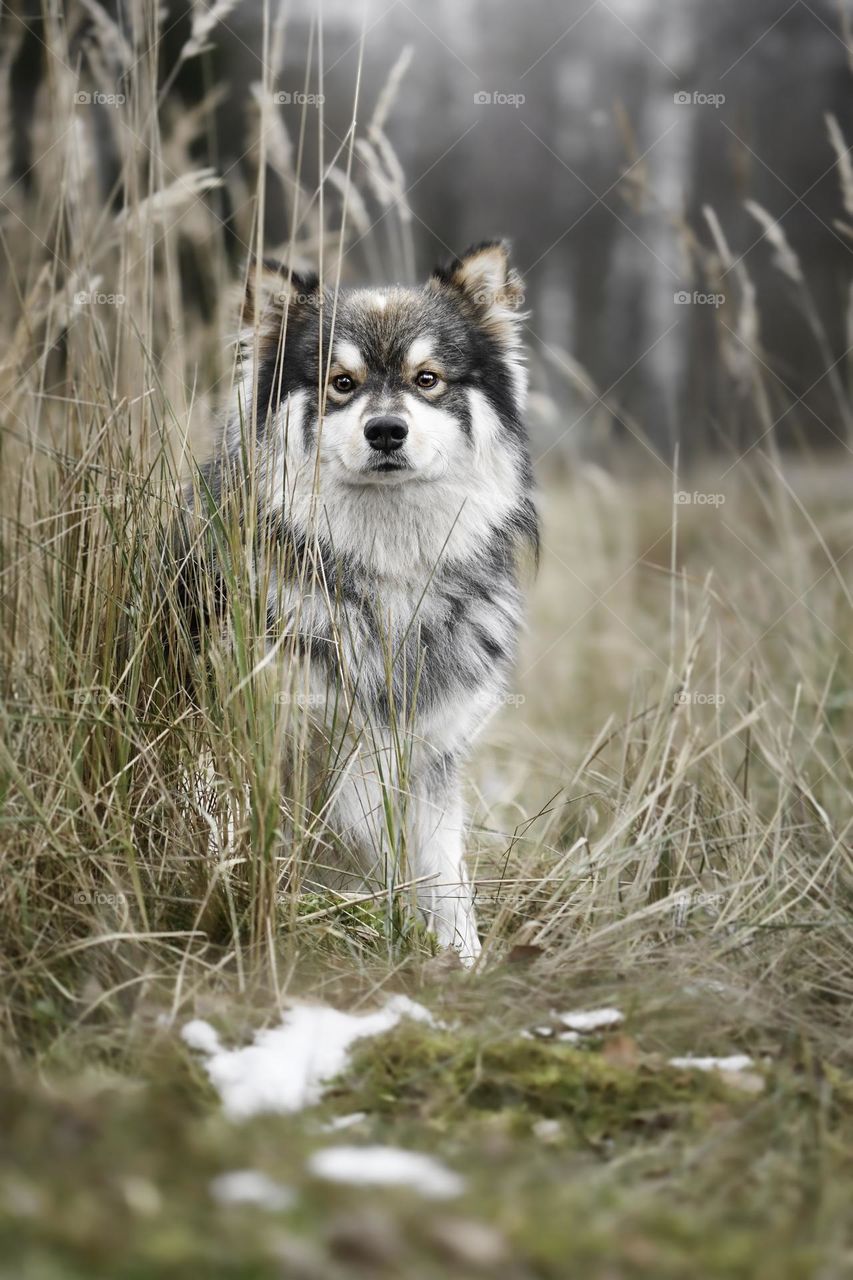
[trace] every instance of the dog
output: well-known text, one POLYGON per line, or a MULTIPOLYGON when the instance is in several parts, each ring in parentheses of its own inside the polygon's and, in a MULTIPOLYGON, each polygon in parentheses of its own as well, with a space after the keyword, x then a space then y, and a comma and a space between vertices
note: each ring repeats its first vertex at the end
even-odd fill
POLYGON ((524 614, 519 574, 526 554, 539 555, 531 461, 524 421, 526 374, 521 337, 523 292, 505 241, 478 244, 418 287, 325 289, 316 277, 257 263, 250 265, 240 368, 222 447, 201 470, 201 487, 214 506, 251 475, 258 536, 288 553, 263 590, 270 631, 292 637, 310 664, 311 702, 325 747, 334 742, 336 766, 322 810, 328 855, 316 881, 325 885, 397 884, 406 870, 417 907, 442 946, 455 948, 468 965, 480 954, 472 888, 465 867, 461 770, 479 731, 505 695, 524 614))

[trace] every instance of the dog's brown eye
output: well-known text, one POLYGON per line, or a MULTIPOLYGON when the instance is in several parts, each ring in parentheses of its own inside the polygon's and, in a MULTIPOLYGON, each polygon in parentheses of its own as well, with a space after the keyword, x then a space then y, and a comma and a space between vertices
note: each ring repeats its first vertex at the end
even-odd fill
POLYGON ((427 389, 435 387, 438 382, 438 375, 431 371, 423 370, 417 374, 415 381, 420 388, 427 389))
POLYGON ((332 380, 332 387, 340 394, 347 394, 353 390, 355 386, 354 380, 351 376, 344 374, 336 375, 332 380))

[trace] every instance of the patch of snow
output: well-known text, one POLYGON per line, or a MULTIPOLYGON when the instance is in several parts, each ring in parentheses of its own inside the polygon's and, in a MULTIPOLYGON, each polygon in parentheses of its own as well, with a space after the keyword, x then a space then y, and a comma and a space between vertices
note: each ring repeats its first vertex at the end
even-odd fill
POLYGON ((704 1071, 741 1072, 752 1066, 752 1060, 748 1055, 736 1054, 723 1057, 695 1057, 690 1055, 683 1057, 677 1057, 669 1059, 669 1065, 682 1069, 693 1069, 704 1071))
POLYGON ((532 1124, 532 1133, 540 1141, 547 1144, 552 1144, 559 1141, 563 1135, 563 1126, 559 1120, 551 1118, 541 1118, 532 1124))
POLYGON ((325 1132, 334 1132, 349 1129, 359 1124, 367 1118, 367 1112, 356 1112, 333 1118, 322 1127, 325 1132))
POLYGON ((252 1205, 274 1212, 292 1207, 296 1199, 295 1193, 291 1189, 276 1182, 263 1173, 253 1170, 247 1169, 227 1172, 213 1179, 210 1185, 211 1196, 221 1205, 252 1205))
POLYGON ((205 1070, 222 1099, 226 1114, 233 1120, 242 1120, 264 1112, 293 1113, 319 1101, 325 1085, 346 1068, 351 1047, 359 1040, 387 1032, 405 1017, 435 1025, 430 1011, 403 995, 395 995, 380 1009, 366 1014, 350 1014, 322 1005, 298 1005, 284 1012, 280 1026, 259 1031, 250 1045, 234 1049, 224 1048, 215 1030, 208 1023, 195 1019, 184 1026, 181 1036, 190 1047, 206 1055, 205 1070))
POLYGON ((212 1054, 220 1051, 221 1047, 218 1035, 213 1027, 203 1020, 195 1019, 186 1024, 182 1030, 181 1035, 186 1044, 191 1048, 204 1053, 212 1054))
POLYGON ((588 1033, 620 1025, 624 1020, 624 1016, 618 1009, 606 1007, 594 1010, 559 1013, 554 1015, 561 1023, 571 1031, 582 1033, 588 1033))
POLYGON ((313 1153, 308 1162, 308 1170, 316 1177, 324 1180, 361 1186, 379 1186, 404 1187, 414 1190, 426 1197, 437 1199, 451 1198, 461 1194, 465 1186, 463 1178, 426 1154, 384 1146, 338 1146, 321 1149, 313 1153))

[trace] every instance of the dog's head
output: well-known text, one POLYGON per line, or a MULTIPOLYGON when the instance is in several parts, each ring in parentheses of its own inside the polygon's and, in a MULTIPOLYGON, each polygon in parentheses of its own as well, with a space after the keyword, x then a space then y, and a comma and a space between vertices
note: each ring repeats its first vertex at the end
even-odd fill
POLYGON ((523 448, 522 410, 526 384, 519 339, 522 288, 503 242, 482 243, 431 277, 423 287, 324 291, 316 279, 291 274, 279 279, 277 292, 260 317, 260 359, 257 382, 258 424, 273 424, 288 437, 287 453, 292 461, 297 449, 305 460, 317 460, 327 483, 355 486, 393 486, 449 480, 461 485, 489 452, 514 443, 523 448))

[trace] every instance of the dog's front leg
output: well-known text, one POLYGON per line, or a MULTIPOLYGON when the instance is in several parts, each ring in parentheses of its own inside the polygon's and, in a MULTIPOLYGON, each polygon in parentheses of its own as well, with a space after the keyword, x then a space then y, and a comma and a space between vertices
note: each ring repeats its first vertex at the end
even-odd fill
POLYGON ((464 862, 464 817, 459 779, 452 773, 443 769, 440 782, 433 778, 414 787, 409 817, 410 869, 418 880, 417 902, 429 925, 442 945, 457 949, 464 964, 473 965, 481 951, 474 910, 472 888, 464 862))

